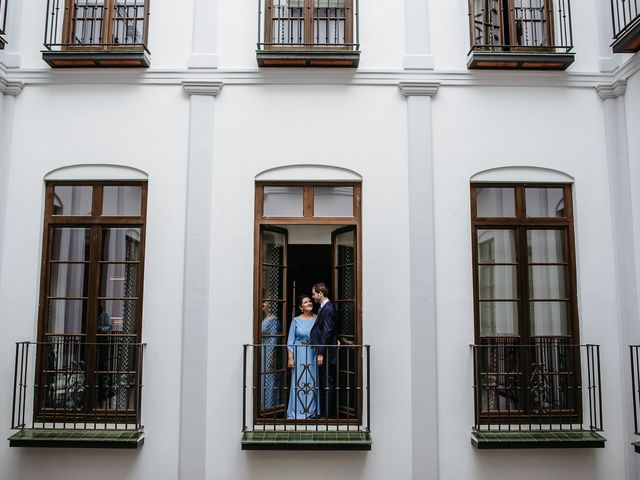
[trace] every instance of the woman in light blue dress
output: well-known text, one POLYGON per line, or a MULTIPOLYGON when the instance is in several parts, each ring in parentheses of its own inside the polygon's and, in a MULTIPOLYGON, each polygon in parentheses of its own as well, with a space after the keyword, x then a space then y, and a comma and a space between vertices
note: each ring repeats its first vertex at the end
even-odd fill
POLYGON ((315 347, 310 345, 310 333, 317 317, 313 314, 313 304, 309 296, 304 295, 300 297, 299 306, 301 314, 293 319, 290 327, 287 344, 288 352, 288 366, 291 370, 291 383, 287 414, 287 419, 302 420, 318 416, 319 394, 317 376, 316 356, 315 347))

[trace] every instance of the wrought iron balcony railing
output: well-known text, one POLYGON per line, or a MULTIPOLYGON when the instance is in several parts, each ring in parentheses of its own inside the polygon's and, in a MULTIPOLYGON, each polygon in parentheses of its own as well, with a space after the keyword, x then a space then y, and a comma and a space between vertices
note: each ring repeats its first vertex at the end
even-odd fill
POLYGON ((469 22, 471 46, 470 52, 471 58, 469 68, 565 68, 574 60, 571 58, 558 62, 558 55, 567 55, 573 48, 570 0, 473 0, 469 0, 469 22), (480 56, 482 62, 490 62, 477 64, 477 59, 472 58, 480 56), (498 55, 508 55, 509 59, 502 58, 498 55))
POLYGON ((370 346, 345 344, 331 347, 316 347, 308 345, 294 345, 290 346, 274 343, 243 345, 243 448, 288 448, 281 445, 293 441, 297 445, 305 444, 309 448, 319 445, 357 449, 370 449, 371 406, 370 401, 370 346), (321 367, 317 363, 317 353, 324 353, 324 361, 321 367))
POLYGON ((611 0, 611 5, 614 41, 612 45, 614 52, 619 53, 626 52, 631 53, 640 50, 640 0, 611 0))
POLYGON ((142 390, 142 373, 144 344, 135 343, 131 336, 103 335, 97 343, 87 343, 77 336, 54 336, 48 342, 22 342, 16 343, 12 419, 11 428, 17 430, 142 430, 141 410, 142 390))
POLYGON ((521 345, 514 343, 512 339, 498 339, 489 341, 485 344, 472 346, 474 367, 474 400, 475 422, 473 430, 477 432, 523 431, 602 431, 603 425, 599 345, 570 345, 566 339, 551 338, 537 339, 533 345, 521 345))
POLYGON ((149 10, 149 0, 48 0, 44 39, 43 59, 53 66, 149 66, 143 54, 148 54, 147 41, 149 10))
POLYGON ((630 348, 631 376, 633 400, 634 424, 634 432, 636 435, 640 435, 640 345, 631 345, 630 348))
POLYGON ((358 20, 359 0, 258 0, 258 40, 257 44, 258 62, 260 66, 357 66, 359 58, 359 24, 358 20))
POLYGON ((0 0, 0 49, 3 49, 7 42, 6 39, 6 26, 7 22, 8 0, 0 0))

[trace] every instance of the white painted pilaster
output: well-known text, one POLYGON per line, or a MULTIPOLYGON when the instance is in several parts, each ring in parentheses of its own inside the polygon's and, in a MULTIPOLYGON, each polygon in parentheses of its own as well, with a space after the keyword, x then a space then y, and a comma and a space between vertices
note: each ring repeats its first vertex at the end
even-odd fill
POLYGON ((190 97, 189 140, 188 162, 183 294, 182 343, 179 474, 180 480, 205 480, 206 474, 207 365, 210 279, 209 262, 212 218, 210 213, 212 186, 213 138, 215 97, 219 94, 222 87, 222 82, 183 82, 183 88, 190 97))
POLYGON ((435 267, 435 226, 433 185, 434 187, 432 136, 432 98, 437 92, 439 83, 426 83, 401 82, 398 87, 407 98, 409 216, 410 220, 410 286, 412 391, 411 395, 412 413, 412 479, 417 480, 438 480, 438 415, 437 392, 437 336, 435 267))
MULTIPOLYGON (((612 84, 597 87, 597 91, 604 103, 604 114, 612 223, 614 252, 617 306, 617 319, 620 347, 621 383, 624 389, 622 399, 623 418, 630 420, 623 423, 624 438, 630 443, 633 439, 632 421, 633 415, 629 362, 628 344, 640 343, 640 309, 638 303, 637 277, 635 266, 636 247, 634 236, 634 217, 628 146, 625 101, 626 81, 622 80, 612 84)), ((638 480, 640 476, 637 455, 631 447, 625 453, 626 479, 638 480)))
POLYGON ((431 54, 431 48, 429 22, 429 0, 405 0, 406 43, 406 50, 403 65, 405 69, 433 69, 434 65, 433 58, 431 54))
POLYGON ((218 42, 218 30, 217 26, 218 18, 218 0, 194 0, 193 36, 192 39, 192 51, 188 58, 188 66, 190 69, 217 68, 219 63, 218 42))
POLYGON ((2 264, 2 259, 5 230, 6 232, 5 224, 8 188, 10 181, 11 141, 13 130, 13 118, 16 98, 20 93, 25 85, 21 82, 9 82, 0 76, 0 264, 2 264))

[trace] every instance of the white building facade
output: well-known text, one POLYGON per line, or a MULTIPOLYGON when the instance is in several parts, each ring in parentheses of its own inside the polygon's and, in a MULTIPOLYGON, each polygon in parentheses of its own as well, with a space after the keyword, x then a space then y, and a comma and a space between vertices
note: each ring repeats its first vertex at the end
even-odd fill
POLYGON ((361 478, 372 479, 640 479, 640 456, 635 452, 634 391, 629 346, 640 342, 640 56, 635 52, 639 2, 518 0, 452 1, 311 0, 235 1, 97 0, 58 2, 1 0, 0 23, 4 46, 0 53, 0 308, 4 333, 0 338, 0 414, 8 440, 0 447, 0 479, 130 478, 135 479, 361 478), (310 293, 314 282, 326 282, 338 311, 337 412, 316 420, 286 419, 292 384, 284 356, 299 293, 310 293))

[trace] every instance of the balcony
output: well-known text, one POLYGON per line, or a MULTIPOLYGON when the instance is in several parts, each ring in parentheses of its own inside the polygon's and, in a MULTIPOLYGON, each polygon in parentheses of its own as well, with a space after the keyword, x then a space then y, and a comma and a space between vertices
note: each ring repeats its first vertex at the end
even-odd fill
MULTIPOLYGON (((630 348, 631 374, 634 418, 634 432, 636 435, 640 435, 640 345, 631 345, 630 348)), ((636 453, 640 453, 640 441, 633 443, 636 453)))
POLYGON ((566 340, 558 338, 537 338, 534 345, 518 345, 507 339, 489 340, 483 345, 472 345, 474 368, 474 400, 475 422, 471 435, 472 444, 479 449, 548 448, 603 448, 606 440, 597 432, 603 431, 602 410, 602 394, 598 345, 570 345, 566 340))
POLYGON ((513 69, 536 70, 564 70, 574 61, 572 33, 570 0, 558 0, 554 2, 550 0, 469 0, 469 20, 471 47, 467 65, 469 69, 513 69))
POLYGON ((614 42, 611 44, 614 53, 633 53, 640 50, 640 0, 611 0, 612 19, 613 23, 614 42))
POLYGON ((146 45, 148 28, 149 0, 48 0, 43 55, 43 60, 53 68, 86 67, 150 67, 150 53, 146 45))
POLYGON ((136 449, 144 443, 144 428, 141 420, 142 372, 144 345, 116 336, 104 338, 98 343, 87 343, 72 335, 54 337, 43 343, 21 342, 16 345, 13 394, 12 429, 17 431, 8 439, 11 447, 40 447, 117 448, 136 449))
POLYGON ((338 67, 357 68, 360 55, 359 47, 358 0, 258 0, 258 29, 257 60, 259 67, 338 67))
POLYGON ((244 345, 243 352, 243 436, 241 442, 242 450, 371 450, 370 413, 370 347, 366 345, 352 345, 344 344, 334 347, 334 354, 326 354, 325 358, 335 356, 333 363, 325 362, 323 367, 315 366, 316 348, 306 345, 290 346, 271 343, 244 345), (335 384, 332 388, 318 378, 323 374, 327 375, 333 372, 335 384), (288 366, 289 353, 294 356, 293 367, 288 366))
POLYGON ((8 0, 0 0, 0 50, 4 48, 7 43, 6 38, 6 26, 7 20, 8 0))

